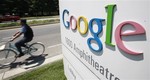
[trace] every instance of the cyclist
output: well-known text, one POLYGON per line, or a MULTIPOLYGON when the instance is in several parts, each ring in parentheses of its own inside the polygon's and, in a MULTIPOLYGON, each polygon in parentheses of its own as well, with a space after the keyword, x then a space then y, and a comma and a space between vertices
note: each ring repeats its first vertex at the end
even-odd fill
POLYGON ((34 36, 32 28, 29 26, 28 27, 27 20, 25 19, 21 19, 20 22, 21 27, 21 31, 16 32, 13 36, 11 40, 12 41, 13 41, 17 38, 23 34, 24 36, 24 37, 15 43, 15 45, 20 54, 19 54, 14 57, 20 57, 24 55, 24 53, 22 51, 21 47, 26 47, 25 43, 30 42, 33 38, 34 36))

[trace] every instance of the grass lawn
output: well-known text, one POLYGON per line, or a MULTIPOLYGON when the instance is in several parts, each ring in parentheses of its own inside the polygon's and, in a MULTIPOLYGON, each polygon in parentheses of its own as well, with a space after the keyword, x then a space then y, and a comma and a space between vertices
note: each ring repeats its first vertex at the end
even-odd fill
POLYGON ((36 69, 25 73, 12 79, 9 80, 67 80, 64 74, 63 61, 64 60, 60 60, 55 62, 54 62, 50 64, 48 64, 36 69))
MULTIPOLYGON (((44 17, 26 17, 27 20, 34 19, 38 19, 51 18, 58 18, 58 19, 42 20, 33 20, 29 22, 26 23, 30 25, 30 26, 37 25, 50 24, 54 23, 58 23, 61 21, 59 20, 58 16, 46 16, 44 17)), ((17 27, 15 26, 20 27, 20 22, 19 21, 17 22, 12 22, 4 23, 0 24, 0 28, 9 27, 17 27)), ((23 18, 22 17, 22 19, 23 19, 23 18)))
POLYGON ((39 16, 35 17, 22 17, 22 19, 29 19, 27 20, 34 19, 39 19, 43 18, 41 19, 46 18, 57 18, 59 16, 57 15, 55 16, 41 16, 37 17, 39 16))

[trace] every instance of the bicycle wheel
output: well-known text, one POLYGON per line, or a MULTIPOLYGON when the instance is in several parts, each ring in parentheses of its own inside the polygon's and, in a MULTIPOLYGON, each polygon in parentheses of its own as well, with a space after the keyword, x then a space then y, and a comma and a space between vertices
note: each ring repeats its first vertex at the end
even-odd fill
POLYGON ((41 43, 39 42, 35 42, 37 43, 34 43, 29 46, 29 52, 31 55, 32 56, 38 56, 43 54, 45 50, 45 46, 41 43))
POLYGON ((17 53, 14 51, 10 49, 2 49, 4 50, 0 50, 0 65, 8 65, 14 62, 16 59, 15 57, 17 53))

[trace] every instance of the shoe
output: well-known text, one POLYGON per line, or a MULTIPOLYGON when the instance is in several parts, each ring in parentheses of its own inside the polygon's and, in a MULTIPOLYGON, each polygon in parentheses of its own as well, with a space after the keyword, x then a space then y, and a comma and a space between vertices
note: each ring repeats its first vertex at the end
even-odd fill
POLYGON ((15 56, 17 58, 25 55, 23 54, 19 54, 15 56))

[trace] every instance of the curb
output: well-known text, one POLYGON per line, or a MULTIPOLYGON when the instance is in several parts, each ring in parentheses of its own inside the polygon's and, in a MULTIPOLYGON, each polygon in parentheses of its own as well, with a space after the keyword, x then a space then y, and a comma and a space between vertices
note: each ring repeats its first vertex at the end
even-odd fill
MULTIPOLYGON (((61 54, 50 58, 48 58, 43 62, 44 63, 39 66, 28 69, 26 69, 22 67, 21 67, 14 69, 10 70, 0 74, 0 80, 7 80, 11 79, 11 78, 16 76, 24 72, 26 72, 37 68, 42 66, 46 64, 49 64, 58 60, 64 59, 63 58, 63 54, 61 54)), ((39 62, 41 62, 40 60, 39 62)))

